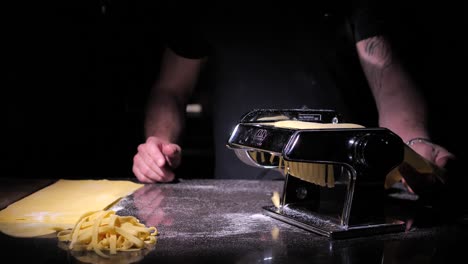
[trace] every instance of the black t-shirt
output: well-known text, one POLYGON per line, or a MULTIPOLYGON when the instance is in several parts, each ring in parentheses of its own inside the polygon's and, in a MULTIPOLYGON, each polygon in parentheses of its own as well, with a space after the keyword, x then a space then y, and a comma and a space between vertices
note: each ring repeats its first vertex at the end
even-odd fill
POLYGON ((350 4, 340 5, 329 0, 323 3, 288 5, 271 3, 267 6, 256 4, 246 6, 222 7, 216 5, 206 8, 200 6, 184 7, 174 5, 167 14, 173 24, 167 27, 166 32, 168 47, 181 56, 189 58, 209 57, 209 62, 206 72, 211 76, 209 84, 212 88, 215 154, 215 178, 267 179, 281 177, 278 173, 245 165, 225 146, 230 133, 243 114, 253 109, 278 108, 293 108, 334 109, 343 114, 347 121, 372 126, 376 124, 376 110, 366 83, 360 68, 355 49, 355 42, 382 32, 380 17, 370 13, 368 7, 350 4))

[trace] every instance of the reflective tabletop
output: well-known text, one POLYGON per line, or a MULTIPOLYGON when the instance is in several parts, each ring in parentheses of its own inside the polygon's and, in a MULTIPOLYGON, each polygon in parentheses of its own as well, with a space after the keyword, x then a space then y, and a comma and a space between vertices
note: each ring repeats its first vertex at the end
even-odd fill
MULTIPOLYGON (((272 204, 271 197, 274 192, 282 192, 283 181, 229 180, 180 180, 175 183, 163 184, 148 184, 112 207, 120 215, 131 215, 137 217, 148 226, 156 226, 159 232, 155 247, 141 251, 120 253, 107 260, 98 256, 93 252, 81 253, 68 251, 53 235, 37 238, 15 238, 0 233, 2 257, 21 263, 27 262, 32 263, 445 263, 453 260, 462 261, 466 258, 464 251, 468 241, 467 237, 468 231, 466 218, 459 218, 448 221, 440 221, 441 217, 432 215, 427 208, 418 208, 408 200, 397 200, 390 202, 391 206, 399 209, 408 224, 407 231, 387 234, 336 240, 321 236, 272 218, 264 213, 263 207, 272 204)), ((3 180, 0 195, 3 207, 30 192, 43 187, 53 181, 23 181, 3 180)))

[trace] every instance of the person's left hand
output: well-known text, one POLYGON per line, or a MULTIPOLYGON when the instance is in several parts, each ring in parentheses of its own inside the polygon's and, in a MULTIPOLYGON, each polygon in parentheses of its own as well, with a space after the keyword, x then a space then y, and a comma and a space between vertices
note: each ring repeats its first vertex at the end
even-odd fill
POLYGON ((442 168, 446 165, 448 160, 453 159, 456 157, 446 149, 443 147, 434 143, 417 143, 410 146, 413 150, 421 156, 435 165, 441 168, 442 168))
POLYGON ((403 177, 402 182, 407 188, 409 192, 419 194, 423 192, 437 181, 444 183, 446 182, 448 176, 444 168, 449 160, 455 159, 455 156, 445 148, 434 143, 426 142, 421 142, 410 145, 413 150, 422 157, 429 162, 432 167, 432 173, 421 173, 405 162, 399 166, 399 171, 403 177))

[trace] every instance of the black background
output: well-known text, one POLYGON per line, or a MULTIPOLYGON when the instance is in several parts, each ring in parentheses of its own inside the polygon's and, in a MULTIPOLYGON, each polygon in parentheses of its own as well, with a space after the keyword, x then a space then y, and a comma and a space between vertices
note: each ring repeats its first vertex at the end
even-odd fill
MULTIPOLYGON (((162 33, 166 23, 175 23, 160 19, 163 11, 163 1, 106 0, 93 2, 69 1, 57 3, 2 1, 2 60, 4 77, 1 82, 1 149, 2 155, 0 171, 2 177, 58 177, 62 178, 85 177, 103 178, 118 177, 132 177, 131 169, 132 159, 138 145, 144 141, 143 130, 144 109, 149 89, 157 74, 163 43, 162 33)), ((402 1, 389 2, 388 14, 394 25, 392 29, 395 45, 402 56, 406 66, 427 98, 430 106, 430 128, 434 141, 447 147, 461 159, 465 158, 465 145, 463 123, 465 119, 465 78, 467 55, 467 15, 465 3, 414 1, 410 4, 402 1)), ((197 177, 209 177, 213 156, 212 151, 210 114, 209 110, 200 115, 189 117, 187 129, 183 139, 185 150, 184 164, 180 170, 182 175, 189 171, 197 177)), ((211 105, 209 93, 200 86, 191 101, 207 106, 211 105)))

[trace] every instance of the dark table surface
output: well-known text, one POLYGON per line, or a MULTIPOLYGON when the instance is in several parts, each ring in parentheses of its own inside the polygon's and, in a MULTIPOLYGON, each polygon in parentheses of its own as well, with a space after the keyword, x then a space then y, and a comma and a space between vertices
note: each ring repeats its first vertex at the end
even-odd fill
MULTIPOLYGON (((134 215, 147 225, 156 226, 160 233, 154 248, 137 252, 119 254, 108 260, 97 256, 94 252, 83 253, 65 251, 54 235, 37 238, 14 238, 0 233, 0 248, 3 259, 9 259, 16 263, 80 263, 80 261, 94 263, 296 263, 436 263, 465 262, 468 229, 466 223, 466 218, 460 217, 446 221, 430 221, 432 215, 411 205, 412 201, 399 201, 395 204, 410 213, 405 220, 411 220, 413 224, 409 230, 405 232, 335 240, 315 234, 272 218, 264 213, 262 206, 271 205, 271 196, 274 191, 282 192, 283 181, 228 180, 181 180, 177 183, 147 185, 112 207, 121 215, 134 215)), ((2 207, 52 182, 47 180, 25 180, 19 181, 3 179, 0 194, 2 207)))

